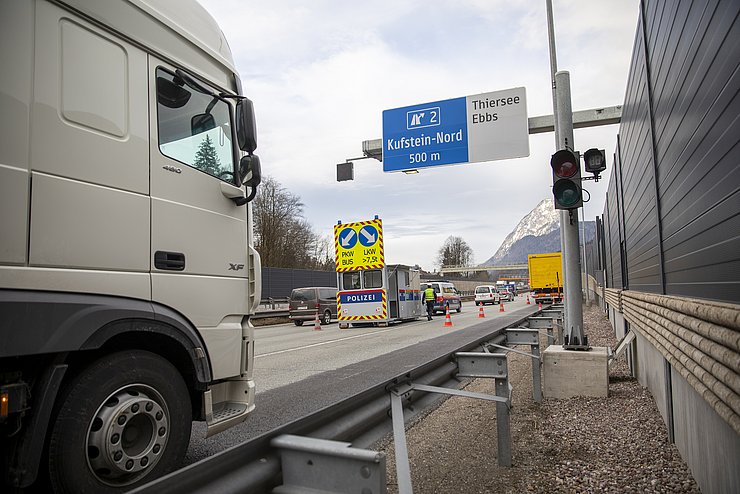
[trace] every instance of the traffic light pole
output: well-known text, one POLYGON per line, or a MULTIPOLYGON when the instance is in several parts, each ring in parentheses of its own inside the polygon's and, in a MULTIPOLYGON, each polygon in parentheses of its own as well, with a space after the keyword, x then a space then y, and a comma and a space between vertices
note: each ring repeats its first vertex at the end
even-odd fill
MULTIPOLYGON (((555 143, 557 149, 562 149, 559 131, 559 122, 557 118, 558 112, 557 106, 558 102, 557 97, 556 83, 557 63, 557 57, 555 43, 554 22, 553 15, 552 0, 546 0, 548 28, 548 39, 551 77, 553 108, 555 143)), ((565 252, 564 225, 568 219, 568 212, 563 210, 558 210, 558 215, 560 219, 560 236, 561 252, 565 252)), ((563 268, 563 279, 559 282, 564 287, 567 283, 567 274, 563 268)), ((565 314, 564 320, 564 324, 567 324, 567 314, 565 314)))
MULTIPOLYGON (((564 249, 563 256, 565 284, 565 302, 566 318, 565 339, 563 348, 573 350, 589 350, 588 341, 583 328, 582 285, 580 263, 580 251, 578 209, 571 209, 561 214, 561 229, 564 249)), ((573 133, 573 124, 569 72, 565 71, 557 71, 555 76, 556 101, 557 101, 555 118, 557 123, 558 135, 558 150, 568 149, 575 152, 573 133)))

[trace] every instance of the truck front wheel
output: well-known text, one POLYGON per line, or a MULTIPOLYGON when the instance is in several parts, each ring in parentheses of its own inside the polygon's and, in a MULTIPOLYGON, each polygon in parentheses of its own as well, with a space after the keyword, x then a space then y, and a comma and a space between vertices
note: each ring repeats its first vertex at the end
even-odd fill
POLYGON ((56 493, 109 492, 122 492, 154 479, 178 467, 188 447, 191 428, 191 407, 188 390, 181 376, 172 364, 155 354, 143 351, 122 351, 99 359, 80 373, 66 386, 50 435, 48 451, 49 473, 52 486, 56 493))

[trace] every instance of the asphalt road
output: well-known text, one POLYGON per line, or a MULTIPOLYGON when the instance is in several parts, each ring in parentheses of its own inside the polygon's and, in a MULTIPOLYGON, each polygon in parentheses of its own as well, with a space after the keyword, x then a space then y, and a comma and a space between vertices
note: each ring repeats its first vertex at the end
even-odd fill
POLYGON ((455 334, 464 339, 468 327, 477 326, 479 332, 482 323, 494 323, 501 318, 511 319, 511 313, 526 310, 526 297, 520 296, 514 301, 505 303, 505 312, 499 312, 499 306, 485 306, 485 318, 479 318, 479 308, 472 302, 466 302, 461 313, 451 312, 452 327, 444 325, 445 315, 438 315, 431 321, 424 319, 383 327, 367 327, 339 329, 337 322, 325 325, 318 332, 311 323, 297 328, 293 323, 255 328, 255 359, 254 376, 257 388, 256 401, 257 408, 244 423, 205 440, 205 424, 195 422, 185 464, 193 463, 236 445, 360 391, 381 380, 404 372, 403 365, 414 366, 410 356, 402 356, 403 351, 414 353, 414 358, 422 360, 437 347, 431 340, 442 338, 446 344, 455 344, 455 334))

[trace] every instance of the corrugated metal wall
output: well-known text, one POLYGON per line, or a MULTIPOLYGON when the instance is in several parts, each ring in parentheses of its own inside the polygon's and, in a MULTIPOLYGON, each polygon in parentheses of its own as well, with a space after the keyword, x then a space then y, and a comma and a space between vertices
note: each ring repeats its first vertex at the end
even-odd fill
POLYGON ((646 22, 653 100, 656 156, 665 263, 666 293, 731 301, 740 301, 740 100, 740 74, 737 69, 740 58, 740 24, 738 20, 739 1, 697 1, 677 3, 647 2, 646 22))
MULTIPOLYGON (((736 403, 736 394, 724 393, 724 401, 711 395, 703 378, 713 375, 706 356, 697 356, 698 325, 711 323, 697 313, 719 307, 729 314, 727 321, 736 321, 740 298, 740 0, 700 0, 681 2, 642 0, 617 145, 603 216, 606 287, 622 290, 619 304, 609 303, 609 314, 618 335, 630 328, 638 334, 637 347, 629 360, 640 382, 650 389, 675 443, 703 492, 739 492, 740 473, 735 467, 740 450, 740 437, 732 425, 738 409, 724 402, 736 403), (660 312, 667 317, 692 319, 678 329, 653 314, 662 308, 640 302, 648 292, 683 297, 667 300, 693 306, 687 313, 660 312), (736 304, 722 306, 709 300, 736 304), (684 336, 675 336, 667 326, 684 336)), ((737 345, 712 340, 722 354, 737 355, 737 345)), ((712 322, 714 329, 729 334, 737 329, 737 324, 712 322)), ((736 379, 738 371, 735 367, 720 379, 736 379)), ((713 386, 725 389, 728 385, 713 377, 713 386)))
POLYGON ((740 1, 668 2, 646 1, 636 37, 619 133, 618 150, 608 189, 604 218, 608 261, 606 284, 610 287, 736 302, 740 301, 740 92, 740 24, 738 17, 740 1), (619 254, 622 241, 626 252, 619 254))
POLYGON ((656 206, 654 170, 649 91, 643 46, 645 42, 639 29, 634 44, 632 65, 623 107, 623 123, 620 127, 620 176, 622 188, 622 204, 628 285, 630 289, 658 293, 663 292, 660 277, 658 225, 656 206))
POLYGON ((616 154, 607 193, 607 197, 605 207, 604 217, 605 243, 607 254, 607 261, 604 266, 607 271, 606 280, 606 286, 613 288, 623 288, 622 250, 621 252, 622 238, 621 203, 619 191, 619 170, 620 166, 618 154, 616 154))

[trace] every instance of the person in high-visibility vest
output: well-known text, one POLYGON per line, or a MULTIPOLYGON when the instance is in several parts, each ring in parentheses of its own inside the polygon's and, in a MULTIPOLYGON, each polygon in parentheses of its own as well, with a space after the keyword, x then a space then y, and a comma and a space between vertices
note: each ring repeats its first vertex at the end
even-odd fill
POLYGON ((428 320, 432 320, 433 309, 436 298, 436 293, 430 284, 424 291, 424 300, 426 304, 427 312, 427 316, 428 320))

